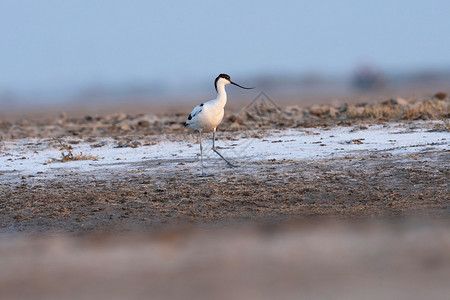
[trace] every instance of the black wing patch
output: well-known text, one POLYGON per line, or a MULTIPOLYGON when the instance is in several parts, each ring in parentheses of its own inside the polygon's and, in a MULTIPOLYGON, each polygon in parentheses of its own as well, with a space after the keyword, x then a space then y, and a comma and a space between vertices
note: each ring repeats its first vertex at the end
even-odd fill
MULTIPOLYGON (((197 115, 203 110, 201 108, 200 110, 192 115, 193 114, 189 114, 188 119, 189 120, 190 120, 197 115)), ((204 104, 199 105, 201 106, 204 104)))

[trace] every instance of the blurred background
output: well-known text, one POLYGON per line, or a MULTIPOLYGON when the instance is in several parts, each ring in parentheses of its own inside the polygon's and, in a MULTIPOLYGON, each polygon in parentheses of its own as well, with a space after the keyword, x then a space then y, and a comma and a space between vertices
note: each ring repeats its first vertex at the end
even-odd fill
POLYGON ((0 1, 0 113, 35 110, 132 106, 148 105, 150 112, 185 103, 190 104, 215 98, 213 83, 218 73, 228 73, 236 83, 259 88, 253 92, 228 89, 235 99, 246 101, 253 99, 258 92, 263 90, 276 100, 308 105, 316 101, 328 101, 332 98, 348 100, 356 95, 369 94, 434 93, 446 88, 450 78, 450 41, 448 37, 450 2, 444 0, 416 1, 405 0, 355 1, 233 1, 117 1, 113 0, 71 1, 42 0, 38 1, 0 1))

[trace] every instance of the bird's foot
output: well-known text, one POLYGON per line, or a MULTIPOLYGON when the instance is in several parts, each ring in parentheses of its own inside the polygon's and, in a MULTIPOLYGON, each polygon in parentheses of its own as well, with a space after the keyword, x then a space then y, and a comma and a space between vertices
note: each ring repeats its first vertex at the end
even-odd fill
POLYGON ((231 168, 236 168, 240 166, 238 165, 236 165, 231 163, 227 161, 227 165, 231 168))
POLYGON ((228 166, 234 168, 234 167, 238 167, 238 165, 235 165, 230 162, 224 157, 223 156, 223 155, 218 152, 216 148, 212 148, 213 151, 217 154, 226 162, 228 166))

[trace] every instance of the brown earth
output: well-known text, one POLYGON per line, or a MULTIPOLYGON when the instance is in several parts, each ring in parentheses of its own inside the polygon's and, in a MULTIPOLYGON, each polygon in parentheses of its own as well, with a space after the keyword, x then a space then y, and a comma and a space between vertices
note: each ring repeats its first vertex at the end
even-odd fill
MULTIPOLYGON (((373 153, 369 156, 354 157, 350 156, 336 159, 295 161, 288 160, 249 164, 242 168, 221 170, 214 177, 200 178, 189 172, 176 174, 168 172, 152 177, 144 173, 113 176, 109 179, 88 178, 84 176, 61 176, 55 180, 25 178, 19 183, 0 181, 0 224, 2 232, 74 232, 111 231, 127 229, 152 229, 167 225, 192 224, 214 225, 224 223, 270 221, 324 217, 351 219, 372 218, 395 218, 412 215, 445 218, 449 215, 449 188, 448 184, 450 155, 449 151, 437 152, 426 151, 408 156, 391 156, 385 153, 373 153)), ((449 131, 450 101, 433 98, 421 101, 393 100, 370 104, 346 105, 336 108, 328 105, 306 108, 293 107, 281 109, 274 104, 263 100, 237 113, 227 115, 221 127, 223 137, 233 138, 232 131, 239 130, 284 128, 306 126, 326 126, 360 124, 361 128, 368 123, 428 118, 445 120, 432 130, 449 131)), ((114 137, 123 141, 125 147, 139 147, 142 143, 132 143, 138 137, 147 139, 150 144, 182 134, 185 130, 181 124, 185 117, 181 114, 160 116, 115 114, 111 116, 70 118, 65 115, 51 120, 2 122, 3 138, 8 139, 31 137, 52 138, 74 136, 94 142, 97 137, 114 137)), ((142 169, 156 163, 143 160, 142 169)), ((183 163, 171 158, 170 163, 183 163)))
POLYGON ((25 178, 19 183, 0 183, 1 208, 0 223, 2 232, 66 232, 119 231, 127 229, 152 230, 166 226, 187 225, 213 225, 249 222, 278 222, 284 220, 324 217, 343 219, 387 218, 394 219, 410 216, 430 217, 446 219, 450 214, 450 196, 448 182, 450 175, 450 152, 437 153, 428 152, 417 155, 402 157, 341 158, 316 161, 276 161, 246 166, 244 170, 227 169, 213 177, 200 178, 189 172, 182 174, 167 173, 154 177, 146 177, 139 173, 103 180, 72 175, 49 181, 43 180, 29 182, 33 178, 25 178))

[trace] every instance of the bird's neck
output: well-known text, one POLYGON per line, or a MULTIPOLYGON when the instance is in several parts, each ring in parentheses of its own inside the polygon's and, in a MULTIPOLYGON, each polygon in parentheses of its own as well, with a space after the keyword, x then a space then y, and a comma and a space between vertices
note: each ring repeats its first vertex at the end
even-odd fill
POLYGON ((217 87, 218 94, 217 95, 216 101, 218 106, 225 107, 227 101, 227 97, 225 89, 225 85, 219 84, 217 87))

